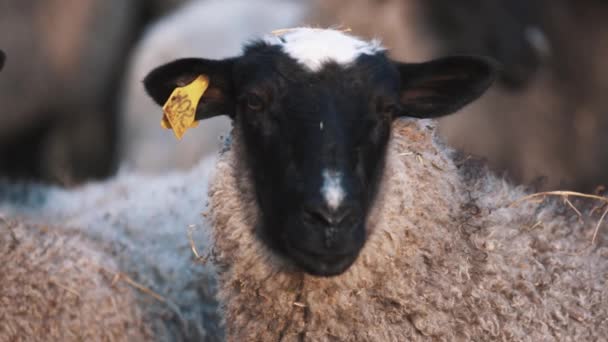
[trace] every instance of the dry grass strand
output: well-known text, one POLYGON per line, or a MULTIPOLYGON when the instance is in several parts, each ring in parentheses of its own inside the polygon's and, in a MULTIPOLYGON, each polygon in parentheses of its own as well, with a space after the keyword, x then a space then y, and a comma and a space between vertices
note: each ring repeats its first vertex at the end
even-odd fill
MULTIPOLYGON (((547 196, 560 196, 564 198, 564 202, 572 209, 574 210, 578 217, 581 222, 583 222, 583 216, 581 212, 572 204, 568 197, 571 196, 590 199, 602 201, 604 204, 608 204, 608 198, 602 196, 571 191, 548 191, 546 192, 541 192, 528 195, 521 198, 511 203, 509 206, 510 207, 516 206, 525 201, 539 198, 542 198, 540 202, 547 196)), ((593 236, 591 241, 591 245, 595 244, 599 230, 605 218, 608 213, 608 207, 603 213, 597 223, 595 227, 593 236)), ((592 212, 595 211, 595 207, 592 212)))

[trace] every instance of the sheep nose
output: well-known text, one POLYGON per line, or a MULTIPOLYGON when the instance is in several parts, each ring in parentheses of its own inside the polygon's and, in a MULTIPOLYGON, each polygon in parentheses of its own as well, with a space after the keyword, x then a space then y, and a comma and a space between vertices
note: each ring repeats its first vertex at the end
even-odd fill
POLYGON ((346 220, 350 216, 353 211, 351 206, 345 205, 341 206, 335 210, 331 209, 324 205, 309 205, 304 208, 304 215, 305 219, 311 223, 326 226, 333 227, 338 226, 346 220))

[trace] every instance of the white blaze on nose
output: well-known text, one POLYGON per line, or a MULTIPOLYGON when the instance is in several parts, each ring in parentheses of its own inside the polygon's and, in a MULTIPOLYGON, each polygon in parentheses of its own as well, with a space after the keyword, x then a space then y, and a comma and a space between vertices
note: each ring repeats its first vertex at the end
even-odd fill
POLYGON ((332 210, 336 210, 340 205, 345 196, 345 193, 341 183, 342 183, 342 175, 340 172, 328 170, 324 170, 322 175, 323 177, 323 184, 321 189, 321 193, 323 196, 327 204, 332 210))

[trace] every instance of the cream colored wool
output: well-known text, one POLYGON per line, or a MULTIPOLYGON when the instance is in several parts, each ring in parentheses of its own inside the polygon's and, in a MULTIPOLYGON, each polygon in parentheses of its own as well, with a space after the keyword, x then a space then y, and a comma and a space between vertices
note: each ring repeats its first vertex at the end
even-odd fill
POLYGON ((270 252, 254 235, 258 211, 246 169, 239 162, 243 153, 239 148, 239 129, 236 125, 232 147, 219 161, 216 177, 210 191, 210 206, 215 238, 214 250, 220 278, 220 292, 228 341, 418 341, 427 340, 450 341, 601 341, 608 336, 608 244, 605 233, 601 233, 593 247, 588 249, 595 222, 579 223, 576 218, 559 213, 556 206, 525 203, 516 208, 508 205, 525 194, 479 167, 455 162, 455 153, 435 140, 435 124, 429 120, 418 121, 398 120, 394 124, 380 198, 368 220, 368 242, 354 265, 342 275, 331 278, 318 278, 304 274, 270 252))
POLYGON ((136 303, 136 295, 133 288, 122 282, 113 283, 113 277, 118 271, 112 256, 104 252, 97 246, 78 234, 68 233, 20 224, 13 224, 0 220, 0 342, 27 341, 142 341, 150 338, 150 331, 136 303))

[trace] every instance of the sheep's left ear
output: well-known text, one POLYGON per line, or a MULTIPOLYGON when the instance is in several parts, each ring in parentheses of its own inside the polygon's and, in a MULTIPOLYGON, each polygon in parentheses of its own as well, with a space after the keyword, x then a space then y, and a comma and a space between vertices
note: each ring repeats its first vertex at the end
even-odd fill
POLYGON ((420 118, 433 118, 443 116, 455 112, 482 95, 489 87, 495 78, 497 69, 495 62, 488 58, 467 56, 447 57, 423 63, 395 63, 400 75, 401 84, 400 93, 400 99, 402 110, 399 115, 420 118))
POLYGON ((1 71, 4 65, 5 57, 5 55, 4 53, 1 49, 0 51, 0 69, 1 71))

